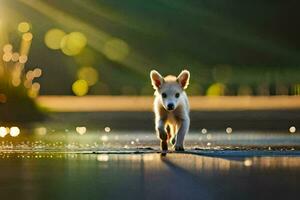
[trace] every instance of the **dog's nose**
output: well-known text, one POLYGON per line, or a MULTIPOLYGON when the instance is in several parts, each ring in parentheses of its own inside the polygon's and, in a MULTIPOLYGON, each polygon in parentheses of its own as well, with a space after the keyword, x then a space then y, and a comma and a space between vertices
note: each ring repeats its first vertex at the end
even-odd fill
POLYGON ((168 110, 174 110, 174 105, 175 104, 171 103, 167 105, 168 110))

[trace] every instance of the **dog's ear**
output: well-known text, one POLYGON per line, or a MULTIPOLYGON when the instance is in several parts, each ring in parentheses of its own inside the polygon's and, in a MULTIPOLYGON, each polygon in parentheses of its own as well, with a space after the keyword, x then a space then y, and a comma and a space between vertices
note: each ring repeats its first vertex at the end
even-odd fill
POLYGON ((188 86, 189 85, 190 73, 188 70, 184 70, 178 75, 177 80, 179 84, 180 84, 183 89, 186 89, 188 86))
POLYGON ((153 70, 150 72, 150 76, 152 84, 154 89, 159 89, 163 83, 163 81, 164 81, 162 76, 155 70, 153 70))

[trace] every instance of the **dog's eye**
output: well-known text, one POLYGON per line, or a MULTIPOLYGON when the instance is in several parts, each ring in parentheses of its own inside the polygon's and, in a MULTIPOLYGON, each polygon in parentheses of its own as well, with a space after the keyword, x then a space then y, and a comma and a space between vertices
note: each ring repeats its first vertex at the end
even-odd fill
POLYGON ((162 93, 162 97, 165 98, 167 97, 167 94, 166 93, 162 93))
POLYGON ((178 93, 176 93, 175 96, 177 98, 179 98, 180 94, 178 93))

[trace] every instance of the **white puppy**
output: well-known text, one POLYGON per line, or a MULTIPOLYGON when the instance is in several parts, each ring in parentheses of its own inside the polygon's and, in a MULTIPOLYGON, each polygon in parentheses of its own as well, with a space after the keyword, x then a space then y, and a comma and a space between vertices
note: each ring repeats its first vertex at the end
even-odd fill
POLYGON ((189 105, 188 98, 185 91, 189 83, 190 74, 188 70, 183 70, 177 77, 170 75, 163 77, 156 71, 152 70, 150 74, 152 84, 155 90, 154 110, 155 114, 155 126, 157 135, 161 141, 161 150, 168 150, 168 140, 173 145, 176 151, 184 151, 184 138, 189 129, 190 124, 189 111, 189 105))

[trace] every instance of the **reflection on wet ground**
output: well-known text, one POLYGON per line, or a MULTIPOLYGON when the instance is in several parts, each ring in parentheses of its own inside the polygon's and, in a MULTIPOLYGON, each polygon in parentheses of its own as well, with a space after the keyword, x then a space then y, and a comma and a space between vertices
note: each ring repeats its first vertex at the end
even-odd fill
POLYGON ((38 127, 31 131, 20 130, 19 134, 7 134, 12 130, 2 129, 2 134, 0 140, 0 189, 1 199, 55 199, 197 199, 269 199, 298 198, 298 181, 300 177, 300 136, 296 132, 280 133, 254 132, 236 132, 230 128, 223 132, 215 132, 202 129, 198 132, 191 132, 186 139, 186 151, 182 153, 171 151, 165 156, 161 156, 158 147, 158 140, 153 132, 125 132, 115 131, 110 127, 106 127, 102 130, 91 129, 83 126, 61 130, 48 127, 38 127))
POLYGON ((0 189, 1 197, 5 199, 46 199, 271 199, 298 198, 298 181, 300 177, 300 157, 252 157, 242 158, 236 157, 226 158, 172 153, 162 157, 159 153, 137 154, 88 154, 56 153, 0 153, 0 189))

